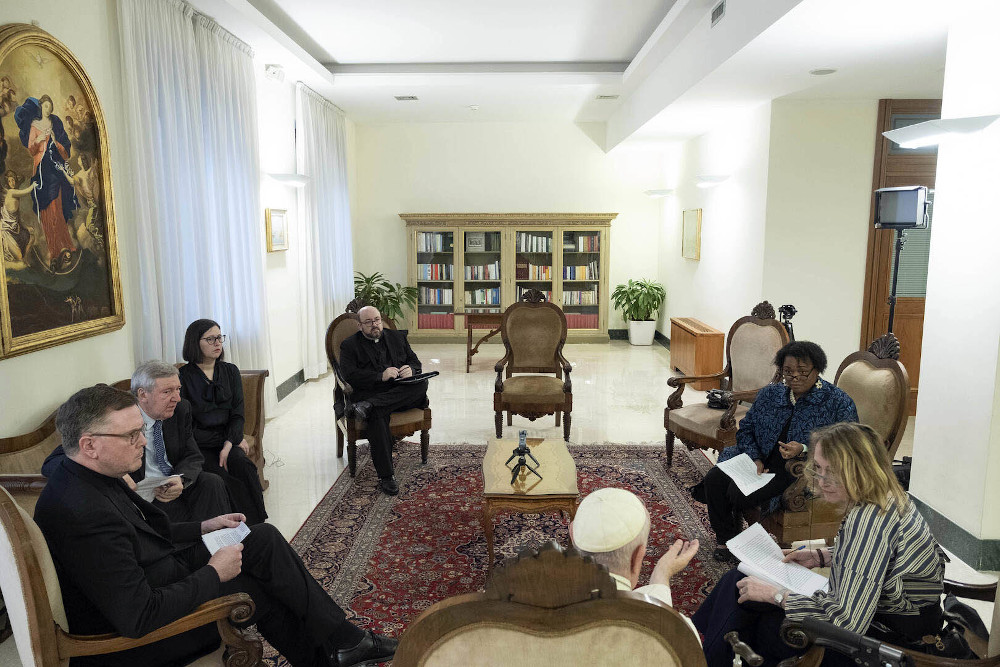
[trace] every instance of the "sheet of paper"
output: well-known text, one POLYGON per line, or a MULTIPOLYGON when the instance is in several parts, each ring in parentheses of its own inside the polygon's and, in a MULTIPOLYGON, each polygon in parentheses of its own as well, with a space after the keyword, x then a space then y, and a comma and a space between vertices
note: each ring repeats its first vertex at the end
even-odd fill
POLYGON ((232 546, 241 543, 246 536, 250 534, 250 529, 243 521, 237 527, 221 529, 202 535, 202 539, 209 552, 214 555, 220 549, 227 546, 232 546))
POLYGON ((726 543, 732 554, 740 560, 740 571, 789 589, 797 594, 810 595, 819 590, 826 590, 828 583, 827 579, 796 563, 784 563, 782 550, 758 522, 726 543))
POLYGON ((718 463, 717 467, 724 472, 735 482, 742 493, 746 496, 762 488, 776 476, 772 473, 764 473, 758 476, 756 465, 744 452, 726 461, 718 463))
POLYGON ((155 489, 167 483, 168 479, 175 478, 180 479, 180 475, 175 475, 165 478, 161 477, 155 478, 145 478, 136 483, 136 493, 145 500, 151 502, 154 498, 155 489))

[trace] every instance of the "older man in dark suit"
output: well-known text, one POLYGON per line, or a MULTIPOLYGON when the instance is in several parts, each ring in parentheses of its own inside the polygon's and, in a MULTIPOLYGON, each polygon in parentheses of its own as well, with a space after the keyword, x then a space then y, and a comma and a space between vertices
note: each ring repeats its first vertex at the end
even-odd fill
MULTIPOLYGON (((137 491, 143 499, 151 502, 165 512, 172 521, 180 522, 205 520, 231 511, 231 503, 224 481, 217 475, 202 471, 204 458, 194 438, 190 403, 180 398, 180 381, 176 367, 161 361, 149 361, 136 368, 131 379, 131 391, 136 398, 143 417, 143 429, 146 440, 145 454, 142 464, 128 474, 126 481, 138 483, 147 480, 137 491), (149 485, 161 480, 163 484, 149 485)), ((41 469, 47 478, 65 453, 60 445, 48 458, 41 469)))
POLYGON ((380 480, 380 490, 389 495, 397 495, 399 486, 394 478, 392 459, 393 438, 390 427, 390 413, 427 406, 427 381, 411 384, 397 384, 396 378, 408 378, 421 372, 421 363, 409 345, 405 334, 389 329, 384 329, 380 312, 372 306, 366 306, 358 312, 361 330, 341 343, 340 367, 345 379, 353 388, 354 416, 365 421, 372 461, 380 480))
MULTIPOLYGON (((132 491, 121 477, 141 465, 145 452, 145 421, 132 394, 99 384, 75 393, 59 410, 56 420, 66 455, 56 462, 35 508, 35 520, 43 532, 59 576, 70 632, 88 634, 115 632, 128 637, 140 637, 193 611, 199 605, 218 596, 242 591, 250 594, 257 608, 252 619, 263 636, 296 667, 346 667, 389 660, 395 652, 395 640, 365 631, 346 621, 344 612, 312 577, 294 551, 272 524, 255 524, 241 544, 222 548, 212 556, 199 540, 201 534, 236 525, 245 518, 240 514, 227 514, 201 522, 171 523, 164 513, 132 491)), ((183 664, 218 647, 219 639, 213 624, 125 652, 73 659, 73 666, 127 666, 161 667, 183 664)))

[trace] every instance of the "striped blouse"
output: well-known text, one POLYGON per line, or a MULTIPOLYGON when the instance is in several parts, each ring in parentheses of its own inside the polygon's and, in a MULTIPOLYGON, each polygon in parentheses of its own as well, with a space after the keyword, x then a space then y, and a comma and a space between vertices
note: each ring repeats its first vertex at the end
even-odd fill
POLYGON ((891 500, 885 513, 873 504, 858 505, 849 511, 840 529, 833 553, 829 592, 818 592, 811 596, 789 594, 785 602, 785 614, 789 619, 800 620, 805 617, 817 617, 845 629, 863 634, 869 629, 876 614, 917 615, 921 607, 940 603, 945 562, 945 558, 923 518, 911 502, 901 515, 895 510, 895 501, 891 500))

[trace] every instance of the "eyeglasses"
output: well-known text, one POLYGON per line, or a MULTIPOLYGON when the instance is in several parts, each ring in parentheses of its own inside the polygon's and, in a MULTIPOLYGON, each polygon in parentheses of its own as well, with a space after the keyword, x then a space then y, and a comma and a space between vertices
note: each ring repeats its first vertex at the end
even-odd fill
POLYGON ((807 370, 800 370, 792 372, 782 370, 782 378, 789 380, 803 379, 808 377, 816 368, 811 368, 807 370))
POLYGON ((205 337, 200 340, 207 342, 211 345, 218 343, 225 343, 227 339, 227 335, 218 335, 216 336, 205 337))
POLYGON ((142 428, 122 434, 106 433, 91 433, 90 436, 97 436, 118 438, 127 439, 134 445, 139 441, 140 437, 144 435, 144 431, 142 428))
POLYGON ((822 475, 818 473, 814 468, 809 474, 819 482, 827 485, 833 487, 841 486, 841 481, 832 474, 822 475))
POLYGON ((371 326, 374 324, 382 322, 382 317, 370 319, 360 321, 363 326, 371 326))

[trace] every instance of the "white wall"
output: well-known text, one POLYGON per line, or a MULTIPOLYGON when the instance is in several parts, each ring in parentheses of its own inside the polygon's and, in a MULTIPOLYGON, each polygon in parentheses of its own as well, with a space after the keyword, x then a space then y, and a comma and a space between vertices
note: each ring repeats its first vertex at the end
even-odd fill
POLYGON ((694 317, 726 333, 734 321, 747 314, 761 298, 770 121, 770 104, 765 104, 731 118, 726 128, 721 128, 673 148, 666 162, 666 183, 675 189, 674 196, 662 200, 663 218, 660 237, 659 275, 667 290, 667 307, 657 327, 669 337, 669 317, 694 317), (703 208, 700 261, 681 258, 682 210, 703 208), (713 188, 700 189, 695 186, 698 175, 728 175, 729 179, 713 188))
POLYGON ((130 376, 134 365, 129 324, 131 288, 135 268, 130 261, 130 252, 134 241, 133 210, 129 194, 122 97, 119 83, 121 79, 118 51, 119 38, 115 2, 111 0, 91 0, 85 3, 67 0, 4 0, 0 6, 0 24, 38 20, 41 27, 66 45, 76 56, 92 81, 105 115, 111 151, 116 218, 125 302, 126 326, 121 330, 29 354, 0 361, 0 437, 16 435, 33 429, 66 398, 77 389, 99 382, 111 382, 130 376))
MULTIPOLYGON (((655 277, 657 270, 657 247, 658 203, 644 196, 643 190, 656 186, 661 165, 655 153, 624 147, 607 155, 587 136, 586 129, 570 123, 426 123, 420 124, 356 125, 357 174, 356 202, 353 219, 355 269, 367 273, 379 270, 394 281, 407 282, 405 225, 397 215, 404 212, 618 212, 611 228, 610 287, 631 278, 655 277)), ((619 313, 609 312, 610 328, 624 327, 619 313)))
POLYGON ((800 310, 793 320, 796 339, 818 342, 828 355, 829 368, 826 374, 831 381, 841 360, 859 348, 870 201, 871 178, 874 155, 878 100, 843 101, 821 100, 777 100, 772 103, 762 295, 774 305, 793 304, 800 310))

